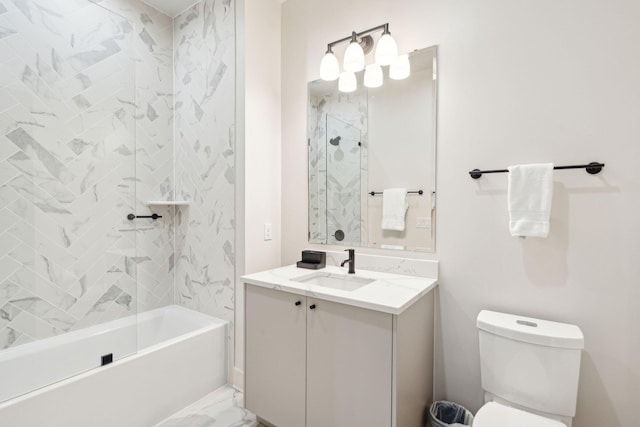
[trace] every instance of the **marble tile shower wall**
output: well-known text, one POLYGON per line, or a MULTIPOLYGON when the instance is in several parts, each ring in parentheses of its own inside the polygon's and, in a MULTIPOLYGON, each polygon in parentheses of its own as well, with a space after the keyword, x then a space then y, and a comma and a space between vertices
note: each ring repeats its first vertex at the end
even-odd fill
POLYGON ((174 200, 174 154, 173 131, 174 122, 173 69, 173 19, 138 0, 89 0, 126 18, 135 25, 133 38, 135 55, 136 107, 135 127, 136 135, 136 160, 135 183, 136 187, 135 212, 140 215, 147 215, 154 212, 164 217, 156 221, 140 219, 136 221, 136 256, 129 261, 136 269, 138 308, 140 312, 174 303, 174 279, 175 257, 174 224, 175 208, 166 206, 155 206, 151 209, 146 205, 149 200, 174 200))
POLYGON ((309 162, 308 166, 309 170, 309 197, 308 201, 309 207, 309 241, 315 243, 323 243, 327 242, 326 187, 326 126, 321 125, 321 107, 323 98, 322 96, 310 94, 309 99, 307 131, 308 138, 309 162))
MULTIPOLYGON (((235 3, 231 0, 203 0, 174 19, 175 57, 175 98, 176 190, 177 197, 191 202, 189 209, 178 210, 176 220, 176 301, 182 305, 233 322, 234 306, 235 223, 234 219, 235 135, 235 3)), ((229 331, 232 340, 233 332, 229 331)))
POLYGON ((162 224, 138 224, 139 230, 125 218, 128 213, 144 211, 143 200, 172 197, 173 186, 172 105, 172 20, 137 1, 111 0, 96 1, 78 0, 0 0, 0 349, 67 332, 133 313, 173 302, 173 235, 170 211, 162 224))

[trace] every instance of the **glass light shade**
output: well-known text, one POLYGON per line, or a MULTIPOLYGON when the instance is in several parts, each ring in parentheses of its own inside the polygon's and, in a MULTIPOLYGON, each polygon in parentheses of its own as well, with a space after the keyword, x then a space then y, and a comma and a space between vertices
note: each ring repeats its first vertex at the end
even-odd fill
POLYGON ((377 64, 382 65, 390 65, 394 59, 398 54, 398 50, 397 45, 395 41, 391 35, 387 33, 382 35, 377 44, 375 54, 375 60, 377 64))
POLYGON ((351 42, 348 46, 346 50, 344 55, 343 66, 345 71, 352 72, 357 72, 363 70, 365 65, 365 61, 364 52, 361 46, 356 42, 351 42))
POLYGON ((404 54, 396 57, 392 62, 390 66, 389 73, 389 78, 396 80, 401 80, 409 77, 410 73, 410 64, 408 54, 404 54))
POLYGON ((380 65, 376 64, 371 64, 366 66, 364 76, 364 85, 369 88, 376 88, 382 86, 383 82, 383 73, 380 65))
POLYGON ((356 90, 357 86, 357 82, 356 77, 354 72, 346 71, 340 74, 338 84, 338 88, 340 92, 352 92, 356 90))
POLYGON ((334 54, 329 52, 323 56, 320 66, 320 77, 322 80, 331 81, 338 79, 340 72, 338 60, 334 54))

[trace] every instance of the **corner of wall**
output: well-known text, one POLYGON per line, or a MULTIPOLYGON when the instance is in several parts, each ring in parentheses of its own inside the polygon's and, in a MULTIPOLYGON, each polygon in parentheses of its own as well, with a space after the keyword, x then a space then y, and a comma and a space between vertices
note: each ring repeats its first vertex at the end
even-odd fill
POLYGON ((236 236, 243 241, 238 247, 236 274, 236 330, 234 370, 231 377, 233 386, 240 388, 242 383, 236 378, 241 378, 244 362, 244 294, 241 278, 243 274, 281 266, 282 225, 281 216, 281 121, 280 58, 281 54, 280 31, 280 11, 281 5, 279 1, 241 0, 236 18, 238 71, 237 107, 238 129, 238 164, 237 198, 238 228, 243 231, 236 236), (272 240, 265 240, 263 234, 263 223, 272 223, 273 235, 272 240))
POLYGON ((244 56, 246 42, 245 33, 245 0, 236 0, 235 30, 236 40, 236 50, 235 54, 236 62, 236 154, 235 176, 236 180, 235 197, 236 219, 236 237, 235 290, 235 332, 236 337, 235 341, 234 358, 230 363, 230 383, 239 389, 236 379, 238 367, 243 365, 242 361, 243 343, 242 334, 238 335, 238 331, 243 327, 243 294, 241 290, 242 284, 240 277, 245 274, 246 262, 246 252, 245 241, 246 237, 245 196, 246 189, 245 174, 245 76, 246 61, 244 56), (240 364, 236 363, 240 357, 240 364))

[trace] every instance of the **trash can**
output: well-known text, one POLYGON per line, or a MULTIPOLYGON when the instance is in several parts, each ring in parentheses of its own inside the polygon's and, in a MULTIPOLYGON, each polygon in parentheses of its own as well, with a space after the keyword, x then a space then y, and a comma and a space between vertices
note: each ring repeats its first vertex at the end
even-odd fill
POLYGON ((471 426, 473 421, 473 417, 472 413, 462 406, 456 403, 447 401, 435 401, 430 408, 430 418, 431 422, 430 426, 434 427, 465 426, 471 426))

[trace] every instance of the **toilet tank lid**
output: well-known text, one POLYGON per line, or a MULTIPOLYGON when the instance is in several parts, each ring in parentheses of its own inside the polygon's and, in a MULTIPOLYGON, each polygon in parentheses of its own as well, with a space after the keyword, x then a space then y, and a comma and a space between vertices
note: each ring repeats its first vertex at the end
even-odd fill
POLYGON ((559 348, 578 349, 584 349, 584 337, 579 327, 575 325, 567 324, 515 315, 485 310, 483 310, 478 314, 477 321, 477 327, 482 330, 501 336, 512 339, 529 343, 559 348))

